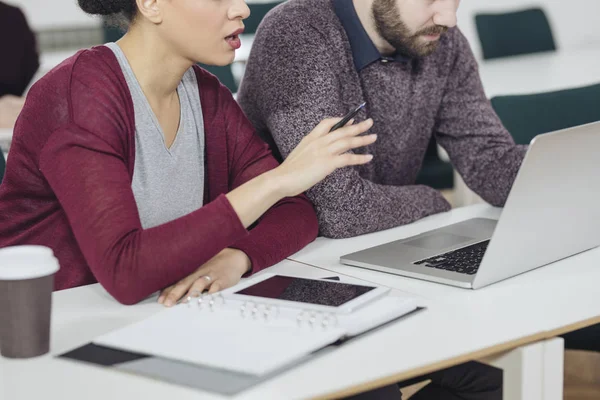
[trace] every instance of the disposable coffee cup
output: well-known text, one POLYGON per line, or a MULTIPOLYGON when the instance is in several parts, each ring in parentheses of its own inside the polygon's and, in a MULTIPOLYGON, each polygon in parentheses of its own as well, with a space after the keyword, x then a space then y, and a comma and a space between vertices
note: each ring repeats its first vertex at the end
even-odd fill
POLYGON ((0 250, 0 355, 9 358, 27 358, 39 356, 49 352, 50 336, 51 304, 54 279, 54 274, 59 270, 59 264, 51 249, 43 246, 21 246, 7 247, 0 250))

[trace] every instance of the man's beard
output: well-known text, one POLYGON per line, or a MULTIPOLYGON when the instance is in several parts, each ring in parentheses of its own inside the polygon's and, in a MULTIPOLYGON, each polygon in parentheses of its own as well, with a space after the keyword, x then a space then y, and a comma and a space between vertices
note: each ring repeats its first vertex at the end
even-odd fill
POLYGON ((439 40, 431 41, 427 42, 422 40, 422 35, 433 35, 444 34, 448 29, 447 27, 435 25, 421 30, 413 34, 402 20, 400 13, 396 6, 396 0, 374 0, 372 7, 372 15, 378 34, 400 53, 409 57, 414 58, 424 57, 433 53, 438 48, 439 40))

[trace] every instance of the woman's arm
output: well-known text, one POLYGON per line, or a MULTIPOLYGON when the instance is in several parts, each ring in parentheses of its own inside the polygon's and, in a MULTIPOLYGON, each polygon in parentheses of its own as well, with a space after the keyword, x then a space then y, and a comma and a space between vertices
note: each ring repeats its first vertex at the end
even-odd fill
POLYGON ((227 152, 232 155, 230 162, 231 190, 227 197, 245 225, 249 226, 248 221, 259 220, 247 236, 220 253, 193 273, 162 292, 158 301, 168 306, 175 304, 182 297, 192 296, 208 289, 212 292, 226 288, 238 282, 241 276, 249 271, 256 272, 274 264, 304 247, 317 236, 318 226, 313 207, 301 193, 337 168, 370 161, 370 156, 345 153, 347 150, 374 142, 376 136, 355 137, 370 128, 373 121, 369 120, 357 125, 340 129, 333 133, 328 133, 338 119, 324 120, 302 141, 280 167, 268 148, 255 133, 253 127, 229 93, 225 93, 223 88, 220 98, 219 109, 226 110, 226 125, 227 143, 234 144, 227 152))
POLYGON ((123 304, 134 304, 151 294, 187 276, 222 250, 249 235, 227 198, 223 195, 196 211, 168 223, 144 231, 141 225, 127 167, 120 152, 96 134, 72 124, 53 133, 43 148, 40 157, 40 168, 56 196, 68 219, 77 242, 93 274, 111 295, 123 304))
POLYGON ((301 249, 314 240, 318 233, 318 223, 313 206, 304 195, 280 198, 283 189, 278 169, 279 165, 272 155, 268 147, 255 132, 253 127, 236 102, 232 98, 229 107, 228 127, 236 127, 238 139, 234 154, 235 162, 232 169, 232 187, 234 191, 227 195, 234 207, 247 206, 250 210, 259 208, 251 204, 251 199, 256 197, 253 193, 271 192, 280 193, 276 203, 263 213, 258 222, 251 230, 249 235, 237 242, 231 247, 243 251, 250 260, 252 274, 277 263, 301 249), (238 193, 236 189, 252 179, 256 180, 256 187, 249 185, 238 193))

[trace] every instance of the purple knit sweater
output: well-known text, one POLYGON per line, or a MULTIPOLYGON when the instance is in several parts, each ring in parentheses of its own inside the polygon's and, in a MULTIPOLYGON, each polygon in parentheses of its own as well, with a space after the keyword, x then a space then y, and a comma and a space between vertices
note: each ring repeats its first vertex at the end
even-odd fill
POLYGON ((503 206, 525 153, 525 147, 516 145, 496 115, 485 95, 479 78, 478 67, 467 41, 458 29, 451 29, 442 38, 438 50, 430 56, 405 62, 374 62, 359 72, 354 65, 348 37, 332 6, 331 0, 289 0, 266 16, 257 33, 238 97, 244 111, 259 131, 272 135, 282 155, 286 157, 307 133, 322 119, 329 116, 341 116, 362 102, 367 101, 366 111, 359 114, 358 121, 370 117, 375 121, 371 132, 378 134, 378 142, 358 152, 374 154, 374 160, 367 165, 339 170, 306 193, 316 206, 322 235, 335 238, 349 237, 406 224, 432 214, 449 210, 450 206, 437 190, 414 184, 432 134, 448 153, 453 164, 468 186, 493 205, 503 206))

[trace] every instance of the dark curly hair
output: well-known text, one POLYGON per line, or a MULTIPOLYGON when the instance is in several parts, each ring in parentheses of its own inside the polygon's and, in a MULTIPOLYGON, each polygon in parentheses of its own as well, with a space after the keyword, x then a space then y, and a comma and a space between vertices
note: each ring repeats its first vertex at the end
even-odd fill
POLYGON ((133 21, 137 13, 137 6, 135 0, 78 0, 79 7, 85 12, 92 15, 97 15, 119 17, 123 17, 129 23, 133 21))

